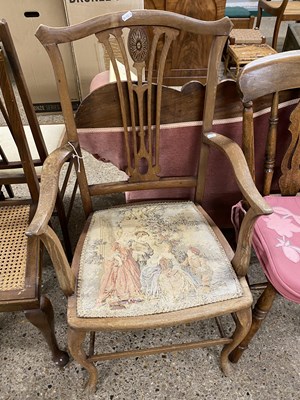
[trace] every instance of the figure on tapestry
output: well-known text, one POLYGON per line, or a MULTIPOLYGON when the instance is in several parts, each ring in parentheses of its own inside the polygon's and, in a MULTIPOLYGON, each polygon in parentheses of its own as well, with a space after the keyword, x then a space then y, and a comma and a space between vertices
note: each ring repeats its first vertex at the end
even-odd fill
POLYGON ((107 260, 104 264, 104 273, 102 277, 99 292, 98 303, 102 304, 106 302, 113 306, 122 306, 122 303, 140 301, 142 300, 142 296, 140 280, 140 270, 138 265, 132 256, 131 250, 122 246, 117 242, 115 242, 112 248, 114 254, 111 259, 107 260))

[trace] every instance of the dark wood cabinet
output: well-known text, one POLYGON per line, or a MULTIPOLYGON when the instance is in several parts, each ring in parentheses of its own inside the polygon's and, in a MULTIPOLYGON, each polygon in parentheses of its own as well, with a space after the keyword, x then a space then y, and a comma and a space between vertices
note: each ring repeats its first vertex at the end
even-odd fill
MULTIPOLYGON (((207 36, 201 37, 190 34, 184 34, 180 39, 172 48, 167 59, 164 84, 169 85, 181 85, 193 79, 198 81, 205 82, 207 73, 208 57, 211 41, 207 36)), ((204 20, 216 20, 224 17, 226 0, 144 0, 144 5, 145 9, 153 9, 164 10, 178 13, 204 20)))

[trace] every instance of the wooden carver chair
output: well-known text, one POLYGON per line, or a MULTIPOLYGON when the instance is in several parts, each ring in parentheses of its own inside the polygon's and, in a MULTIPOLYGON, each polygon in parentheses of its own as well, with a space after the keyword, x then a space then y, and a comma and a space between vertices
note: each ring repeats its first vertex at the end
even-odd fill
MULTIPOLYGON (((57 345, 54 330, 54 319, 53 310, 50 300, 45 296, 41 294, 41 281, 42 245, 38 237, 27 238, 25 232, 35 211, 39 195, 39 184, 24 131, 10 80, 9 71, 5 57, 1 48, 0 53, 0 83, 3 100, 1 104, 11 131, 15 144, 18 150, 24 177, 26 180, 31 198, 16 199, 12 198, 0 202, 0 312, 24 311, 26 318, 41 331, 47 342, 52 353, 53 360, 57 365, 62 366, 66 364, 69 358, 67 353, 60 350, 57 345)), ((4 171, 0 163, 0 183, 4 171)))
MULTIPOLYGON (((48 154, 60 145, 64 138, 65 132, 65 128, 63 124, 53 125, 40 125, 36 115, 13 41, 6 20, 0 20, 0 43, 6 62, 8 72, 6 82, 0 82, 1 90, 9 90, 13 102, 15 106, 15 111, 18 115, 14 121, 8 114, 0 98, 0 111, 7 126, 0 126, 0 142, 1 170, 0 187, 4 185, 8 192, 9 197, 13 197, 13 192, 10 185, 17 184, 27 183, 27 178, 24 173, 18 149, 12 134, 13 130, 20 130, 24 131, 37 177, 39 178, 41 173, 42 165, 48 154), (20 114, 15 96, 18 97, 19 103, 18 104, 22 104, 24 113, 28 121, 28 125, 22 125, 20 114)), ((66 185, 70 175, 73 163, 71 160, 64 177, 64 182, 57 196, 57 206, 55 212, 59 219, 64 242, 69 260, 72 256, 72 253, 67 224, 68 224, 69 214, 72 206, 73 196, 71 199, 68 213, 65 212, 63 201, 66 185)), ((75 183, 73 197, 77 187, 75 183)))
MULTIPOLYGON (((141 10, 100 16, 70 27, 56 28, 40 25, 36 35, 48 52, 53 66, 60 95, 69 143, 52 153, 45 162, 41 182, 41 192, 37 211, 27 232, 28 237, 41 239, 51 255, 62 290, 68 297, 68 344, 72 357, 89 372, 88 388, 92 391, 96 390, 97 376, 95 361, 121 357, 143 355, 224 344, 221 356, 221 367, 226 375, 230 370, 229 355, 247 333, 251 322, 252 297, 245 279, 249 260, 251 230, 257 216, 272 212, 255 188, 240 147, 224 136, 212 132, 212 125, 220 62, 223 49, 232 25, 228 18, 213 22, 201 21, 165 11, 141 10), (160 163, 166 139, 160 130, 160 115, 164 99, 173 89, 162 86, 164 65, 171 42, 180 37, 182 31, 213 36, 203 113, 203 132, 200 152, 198 145, 189 150, 199 156, 199 169, 189 176, 160 177, 160 163), (90 126, 101 117, 103 92, 110 93, 111 106, 119 111, 123 121, 123 154, 127 164, 127 180, 114 183, 88 184, 78 138, 78 131, 90 126), (200 205, 205 190, 205 176, 210 146, 219 149, 230 160, 239 187, 251 205, 240 234, 237 252, 234 254, 220 231, 200 205), (146 330, 178 325, 226 315, 233 315, 236 326, 233 335, 227 337, 219 324, 221 337, 196 342, 113 353, 94 354, 95 332, 146 330), (105 47, 111 59, 117 81, 95 90, 84 99, 77 112, 83 117, 74 119, 64 68, 58 45, 94 34, 105 47), (85 213, 87 220, 78 243, 70 269, 59 241, 48 224, 54 205, 60 168, 73 154, 79 159, 78 180, 85 213), (136 202, 96 211, 93 207, 92 198, 106 194, 151 189, 161 189, 167 192, 174 188, 193 188, 195 202, 168 200, 136 202), (128 81, 121 81, 115 57, 109 41, 110 37, 119 44, 118 52, 122 54, 128 81), (152 83, 152 75, 157 43, 163 38, 163 47, 158 61, 157 83, 152 83), (91 341, 89 351, 84 349, 84 340, 89 332, 91 341), (129 64, 134 66, 137 81, 131 81, 129 64), (128 27, 128 41, 124 42, 122 33, 128 27), (148 72, 146 81, 143 76, 145 68, 148 72)), ((106 113, 107 121, 114 124, 111 114, 106 113)), ((174 107, 169 109, 169 113, 178 113, 174 107)), ((184 144, 179 151, 186 151, 184 144)))
MULTIPOLYGON (((299 129, 300 113, 299 109, 300 85, 300 51, 291 51, 266 57, 248 64, 241 73, 238 83, 244 105, 244 128, 243 137, 245 154, 252 174, 265 198, 274 211, 272 215, 259 218, 255 225, 253 233, 253 246, 268 281, 253 310, 253 321, 249 333, 236 350, 231 353, 230 359, 236 363, 260 327, 271 308, 277 293, 294 302, 300 303, 300 273, 299 269, 300 257, 300 201, 297 195, 300 189, 299 170, 299 129), (266 144, 266 155, 264 173, 257 171, 256 155, 254 145, 263 133, 261 128, 254 132, 252 102, 270 93, 271 113, 270 122, 266 144), (280 100, 280 93, 292 89, 298 92, 298 98, 290 102, 290 124, 286 126, 286 132, 277 132, 277 128, 281 115, 278 105, 280 100)), ((238 221, 241 203, 234 211, 236 221, 238 221)))

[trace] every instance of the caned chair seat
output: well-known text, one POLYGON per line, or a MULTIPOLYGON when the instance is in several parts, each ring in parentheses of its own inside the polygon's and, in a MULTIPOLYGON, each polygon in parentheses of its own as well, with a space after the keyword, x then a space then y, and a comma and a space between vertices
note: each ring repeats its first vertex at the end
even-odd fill
POLYGON ((25 235, 25 231, 28 225, 29 221, 30 205, 21 205, 17 206, 0 207, 0 258, 1 262, 0 267, 0 291, 24 290, 26 286, 27 246, 28 239, 25 235))
POLYGON ((273 54, 278 53, 272 47, 266 44, 231 44, 233 45, 228 45, 225 66, 225 71, 230 71, 230 68, 233 67, 235 68, 234 76, 237 77, 241 68, 250 62, 263 57, 273 54))
POLYGON ((273 209, 273 214, 259 218, 255 226, 253 236, 253 246, 262 267, 268 279, 277 291, 288 299, 300 303, 300 270, 299 266, 300 260, 300 198, 297 196, 266 196, 265 198, 268 203, 273 209))
POLYGON ((268 55, 272 54, 276 54, 276 51, 266 44, 257 45, 253 44, 254 45, 236 45, 230 46, 230 51, 231 49, 232 53, 234 59, 239 65, 248 63, 249 62, 268 55))
POLYGON ((169 312, 191 307, 218 302, 242 296, 242 289, 230 262, 213 230, 199 209, 191 202, 159 202, 108 209, 95 212, 90 221, 82 251, 78 281, 78 292, 77 313, 78 317, 114 317, 137 316, 169 312))
POLYGON ((41 289, 40 285, 41 281, 41 267, 40 260, 41 250, 40 241, 36 238, 28 238, 25 233, 29 223, 32 212, 30 204, 19 204, 17 205, 2 206, 0 209, 0 312, 24 311, 26 318, 41 331, 51 349, 53 361, 59 366, 63 366, 68 362, 69 358, 67 354, 58 348, 54 332, 54 315, 52 305, 49 299, 40 293, 41 289))

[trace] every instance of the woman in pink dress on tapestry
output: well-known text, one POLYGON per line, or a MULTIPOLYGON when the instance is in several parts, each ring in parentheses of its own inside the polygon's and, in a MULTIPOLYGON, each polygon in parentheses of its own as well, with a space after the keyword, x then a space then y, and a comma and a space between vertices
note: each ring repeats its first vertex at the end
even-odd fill
POLYGON ((99 304, 108 303, 113 306, 121 306, 121 303, 128 303, 142 300, 142 296, 140 278, 140 270, 138 265, 132 256, 131 250, 121 246, 117 241, 113 246, 112 250, 115 252, 114 256, 104 264, 104 273, 101 280, 98 301, 99 304))

